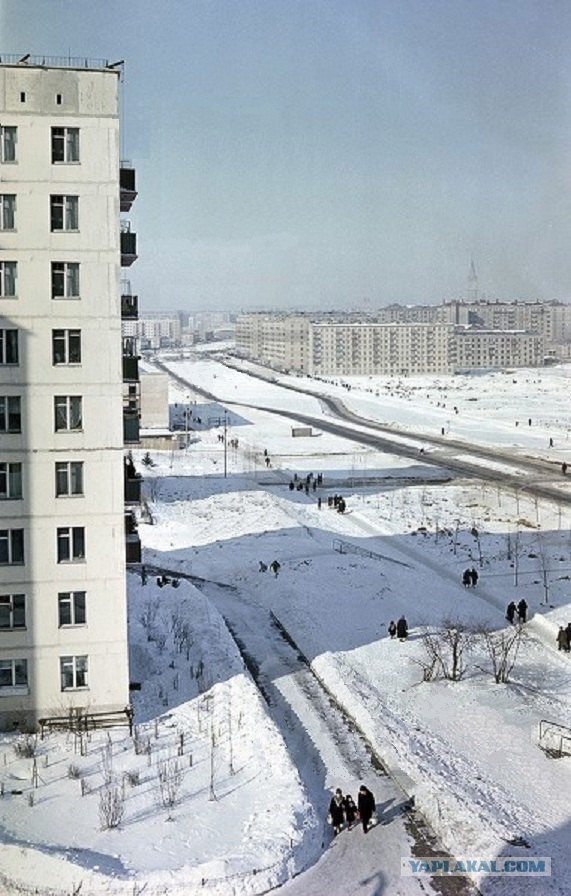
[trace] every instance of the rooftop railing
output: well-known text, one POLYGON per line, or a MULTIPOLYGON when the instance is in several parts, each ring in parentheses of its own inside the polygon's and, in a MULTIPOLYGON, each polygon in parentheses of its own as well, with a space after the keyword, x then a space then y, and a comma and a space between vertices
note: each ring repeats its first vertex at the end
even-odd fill
POLYGON ((15 65, 19 64, 24 65, 67 68, 101 69, 118 67, 119 63, 110 64, 108 59, 98 59, 82 57, 62 56, 45 56, 26 54, 0 54, 0 64, 11 65, 15 65))

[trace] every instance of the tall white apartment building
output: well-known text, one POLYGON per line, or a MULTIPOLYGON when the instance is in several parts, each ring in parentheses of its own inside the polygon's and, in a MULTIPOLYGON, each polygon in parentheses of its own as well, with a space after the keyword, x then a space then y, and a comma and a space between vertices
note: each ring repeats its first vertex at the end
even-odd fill
MULTIPOLYGON (((123 412, 123 378, 120 282, 121 266, 135 259, 135 236, 120 218, 120 209, 128 209, 135 192, 120 193, 119 123, 118 110, 119 72, 101 62, 49 64, 31 58, 7 63, 4 55, 0 75, 0 727, 34 723, 40 717, 79 711, 121 711, 129 701, 126 619, 123 412)), ((134 297, 126 297, 132 318, 134 297)))

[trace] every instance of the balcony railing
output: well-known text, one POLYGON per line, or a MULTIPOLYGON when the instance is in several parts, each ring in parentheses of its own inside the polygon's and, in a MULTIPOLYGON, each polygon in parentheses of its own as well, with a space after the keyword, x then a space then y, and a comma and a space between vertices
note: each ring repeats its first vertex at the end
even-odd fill
POLYGON ((138 320, 138 296, 127 294, 121 294, 121 315, 123 320, 138 320))
POLYGON ((121 221, 120 245, 121 247, 121 264, 124 268, 132 265, 137 258, 137 237, 136 233, 132 232, 130 228, 130 222, 125 221, 121 221))
POLYGON ((137 356, 123 356, 122 360, 123 382, 139 382, 138 358, 137 356))
POLYGON ((124 483, 124 500, 125 504, 140 504, 141 498, 141 494, 142 478, 139 477, 135 478, 127 478, 126 476, 124 483))
POLYGON ((137 564, 141 563, 142 554, 141 547, 141 542, 138 534, 134 534, 126 536, 126 561, 127 565, 137 564))
POLYGON ((121 212, 126 212, 130 211, 131 207, 137 196, 135 169, 132 163, 126 160, 121 160, 120 165, 120 208, 121 212))
POLYGON ((130 445, 139 444, 140 440, 140 430, 139 415, 138 411, 127 410, 123 409, 123 439, 125 445, 130 445))

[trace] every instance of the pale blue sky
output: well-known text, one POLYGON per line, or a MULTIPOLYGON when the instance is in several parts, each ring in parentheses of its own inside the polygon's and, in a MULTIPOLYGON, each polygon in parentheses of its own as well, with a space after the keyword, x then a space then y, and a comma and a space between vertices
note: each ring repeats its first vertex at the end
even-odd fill
POLYGON ((129 273, 143 308, 206 309, 372 307, 394 301, 416 303, 466 296, 470 257, 474 256, 481 292, 492 298, 571 299, 571 3, 563 0, 200 0, 0 0, 0 51, 125 59, 123 154, 137 166, 139 195, 131 216, 139 235, 140 258, 129 273))

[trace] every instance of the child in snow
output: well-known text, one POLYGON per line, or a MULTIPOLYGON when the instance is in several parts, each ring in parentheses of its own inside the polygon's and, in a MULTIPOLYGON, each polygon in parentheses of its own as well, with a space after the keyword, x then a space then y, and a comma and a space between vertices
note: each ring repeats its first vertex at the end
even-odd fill
POLYGON ((351 830, 357 818, 358 811, 356 806, 351 795, 347 794, 345 798, 345 814, 348 830, 351 830))

